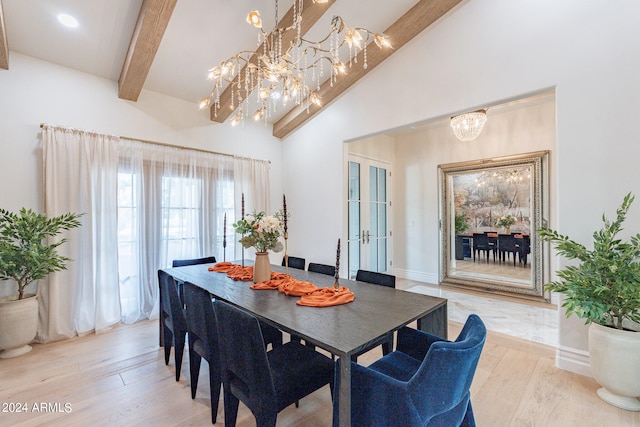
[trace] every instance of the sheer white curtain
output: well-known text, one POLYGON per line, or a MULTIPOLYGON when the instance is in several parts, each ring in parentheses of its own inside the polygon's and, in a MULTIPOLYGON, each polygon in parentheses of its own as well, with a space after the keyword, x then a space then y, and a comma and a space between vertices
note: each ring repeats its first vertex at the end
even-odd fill
POLYGON ((218 260, 234 258, 236 241, 231 224, 235 221, 235 203, 240 200, 242 188, 258 200, 268 200, 268 162, 248 159, 235 159, 231 156, 148 143, 122 138, 120 142, 120 167, 118 177, 118 226, 120 289, 122 297, 122 320, 130 324, 144 318, 156 318, 158 311, 158 298, 157 269, 171 266, 172 260, 214 255, 218 260), (223 251, 224 219, 226 213, 226 225, 227 249, 223 251), (267 173, 262 172, 266 165, 267 173))
POLYGON ((61 253, 73 259, 67 270, 51 274, 38 289, 40 313, 37 341, 45 342, 103 329, 120 321, 120 301, 119 297, 116 230, 117 226, 117 206, 116 202, 118 158, 118 137, 56 126, 42 125, 45 211, 48 216, 56 216, 69 212, 84 213, 81 227, 63 233, 61 237, 69 240, 59 248, 61 253))
POLYGON ((51 216, 71 212, 84 213, 82 227, 65 233, 68 242, 61 247, 61 252, 76 261, 69 264, 68 270, 50 275, 45 286, 39 286, 40 322, 37 340, 44 342, 102 329, 120 321, 132 323, 142 319, 158 317, 157 269, 171 266, 172 260, 214 255, 218 260, 237 258, 240 251, 232 225, 240 211, 241 194, 245 194, 246 208, 252 210, 268 210, 269 190, 269 162, 143 142, 68 128, 43 125, 43 135, 45 212, 51 216), (226 234, 227 249, 223 250, 223 239, 226 234))
MULTIPOLYGON (((270 164, 265 161, 243 158, 236 158, 234 164, 235 179, 234 184, 236 197, 235 202, 235 210, 238 214, 238 219, 241 214, 241 207, 242 195, 244 195, 245 205, 245 214, 262 211, 268 214, 274 213, 270 209, 270 164)), ((239 259, 243 256, 242 247, 239 243, 235 248, 234 259, 239 259)), ((243 257, 251 255, 246 249, 243 257)))

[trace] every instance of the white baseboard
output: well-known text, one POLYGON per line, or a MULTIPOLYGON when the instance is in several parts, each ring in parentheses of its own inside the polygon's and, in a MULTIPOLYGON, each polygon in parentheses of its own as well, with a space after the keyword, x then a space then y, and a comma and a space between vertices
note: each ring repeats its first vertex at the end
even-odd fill
POLYGON ((579 350, 574 348, 562 346, 558 346, 556 353, 556 367, 565 370, 590 377, 592 376, 590 368, 589 351, 579 350))
POLYGON ((425 283, 434 284, 438 284, 438 274, 433 274, 416 271, 395 268, 394 273, 397 277, 409 280, 413 280, 425 283))

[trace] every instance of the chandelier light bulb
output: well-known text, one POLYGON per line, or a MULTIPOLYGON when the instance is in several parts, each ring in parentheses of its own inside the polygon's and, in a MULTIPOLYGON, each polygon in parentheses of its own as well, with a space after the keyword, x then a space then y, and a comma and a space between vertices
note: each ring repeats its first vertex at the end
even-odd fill
POLYGON ((314 92, 310 94, 309 98, 312 103, 320 107, 321 107, 321 103, 317 93, 314 92))
POLYGON ((259 96, 261 100, 264 100, 269 98, 270 94, 270 89, 267 87, 261 87, 259 91, 259 96))
POLYGON ((262 28, 262 22, 260 16, 259 11, 255 10, 248 13, 247 18, 246 17, 247 22, 257 28, 262 28))

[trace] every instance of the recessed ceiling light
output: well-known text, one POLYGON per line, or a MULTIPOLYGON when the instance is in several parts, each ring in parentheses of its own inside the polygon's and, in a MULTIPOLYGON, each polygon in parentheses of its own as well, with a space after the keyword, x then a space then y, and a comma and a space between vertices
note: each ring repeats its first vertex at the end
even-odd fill
POLYGON ((62 13, 57 15, 59 22, 68 27, 72 28, 76 28, 79 24, 77 20, 73 16, 66 14, 62 13))

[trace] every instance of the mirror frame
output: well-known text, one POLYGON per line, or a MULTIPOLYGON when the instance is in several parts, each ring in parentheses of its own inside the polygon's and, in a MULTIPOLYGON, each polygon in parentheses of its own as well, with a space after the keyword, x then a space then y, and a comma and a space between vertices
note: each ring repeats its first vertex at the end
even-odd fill
POLYGON ((479 288, 484 291, 522 297, 529 299, 541 299, 549 302, 550 294, 544 291, 544 274, 546 261, 543 252, 544 246, 536 231, 542 226, 546 226, 548 214, 548 164, 549 150, 496 158, 438 165, 440 239, 440 269, 439 280, 441 284, 475 288, 479 288), (450 261, 453 257, 451 229, 454 229, 452 221, 454 215, 450 181, 453 176, 468 173, 473 173, 505 168, 512 166, 530 166, 532 173, 531 180, 532 184, 530 229, 531 241, 531 265, 532 275, 530 287, 510 282, 497 277, 493 279, 477 277, 463 277, 449 274, 450 261))

